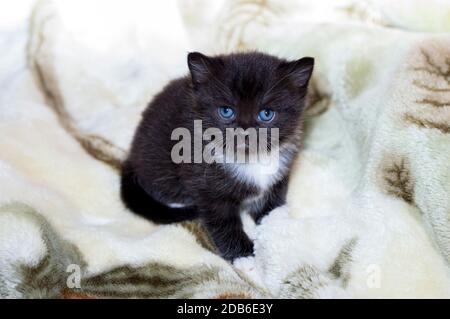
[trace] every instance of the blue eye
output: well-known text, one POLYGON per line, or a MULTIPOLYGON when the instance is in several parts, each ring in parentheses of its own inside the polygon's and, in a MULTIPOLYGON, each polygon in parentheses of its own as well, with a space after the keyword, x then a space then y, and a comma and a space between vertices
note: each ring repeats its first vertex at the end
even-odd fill
POLYGON ((267 122, 271 121, 274 117, 275 116, 275 112, 273 110, 267 109, 262 109, 258 114, 258 118, 260 121, 267 122))
POLYGON ((225 119, 230 119, 234 117, 235 111, 234 112, 233 108, 227 106, 223 106, 218 108, 218 112, 221 117, 225 119))

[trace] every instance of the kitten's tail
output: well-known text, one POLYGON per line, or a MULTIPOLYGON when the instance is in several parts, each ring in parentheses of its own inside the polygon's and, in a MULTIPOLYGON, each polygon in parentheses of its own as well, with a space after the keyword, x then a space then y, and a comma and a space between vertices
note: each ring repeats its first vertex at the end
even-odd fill
POLYGON ((137 180, 133 171, 128 169, 122 168, 121 185, 121 197, 126 206, 135 213, 144 217, 155 223, 162 224, 169 224, 194 219, 199 215, 197 210, 193 207, 187 207, 175 208, 169 207, 157 201, 148 194, 141 186, 137 180))

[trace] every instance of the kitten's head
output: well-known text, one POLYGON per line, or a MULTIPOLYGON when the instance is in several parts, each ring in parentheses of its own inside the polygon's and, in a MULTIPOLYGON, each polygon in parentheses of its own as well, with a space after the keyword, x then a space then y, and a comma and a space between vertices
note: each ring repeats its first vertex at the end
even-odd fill
POLYGON ((224 133, 226 128, 241 128, 245 130, 249 128, 278 128, 280 145, 297 133, 303 109, 307 86, 313 70, 314 59, 309 57, 293 61, 289 61, 265 54, 259 53, 241 53, 211 57, 206 56, 197 52, 188 54, 188 63, 192 83, 196 115, 203 120, 204 126, 220 128, 224 133))

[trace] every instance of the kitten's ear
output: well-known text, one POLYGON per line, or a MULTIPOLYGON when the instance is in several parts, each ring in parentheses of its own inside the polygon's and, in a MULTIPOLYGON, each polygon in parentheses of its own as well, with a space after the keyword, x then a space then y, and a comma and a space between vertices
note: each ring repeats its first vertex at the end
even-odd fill
POLYGON ((288 78, 294 86, 301 88, 306 88, 311 77, 314 66, 314 58, 310 57, 306 57, 290 62, 285 62, 280 65, 280 68, 284 77, 288 78))
POLYGON ((187 59, 188 65, 193 83, 198 84, 204 83, 212 77, 214 72, 217 67, 217 63, 216 58, 212 58, 198 52, 192 52, 188 54, 187 59))

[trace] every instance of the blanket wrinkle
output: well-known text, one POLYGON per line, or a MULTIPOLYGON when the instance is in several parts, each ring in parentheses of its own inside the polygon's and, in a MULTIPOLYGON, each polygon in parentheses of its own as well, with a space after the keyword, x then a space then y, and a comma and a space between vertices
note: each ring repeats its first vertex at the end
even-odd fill
MULTIPOLYGON (((64 101, 58 86, 58 82, 55 78, 54 71, 52 73, 52 66, 46 64, 51 57, 46 56, 42 57, 42 48, 47 44, 44 42, 48 40, 45 35, 46 26, 58 17, 51 13, 43 15, 44 10, 38 5, 32 13, 30 18, 31 32, 35 34, 30 36, 30 41, 27 46, 28 52, 27 51, 28 62, 35 77, 38 86, 41 90, 48 104, 55 112, 61 124, 80 144, 88 153, 96 159, 107 164, 116 170, 120 170, 122 160, 125 156, 125 151, 119 148, 104 137, 84 132, 77 127, 76 124, 64 105, 64 101)), ((45 6, 45 2, 42 2, 41 6, 45 6)))

